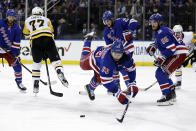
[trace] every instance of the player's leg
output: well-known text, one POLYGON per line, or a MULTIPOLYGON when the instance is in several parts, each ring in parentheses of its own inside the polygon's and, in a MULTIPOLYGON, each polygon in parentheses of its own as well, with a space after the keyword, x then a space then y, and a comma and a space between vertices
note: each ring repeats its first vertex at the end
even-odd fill
POLYGON ((172 98, 171 91, 170 92, 168 77, 163 70, 159 67, 156 71, 155 76, 158 82, 162 93, 162 97, 158 100, 157 101, 158 105, 168 105, 172 104, 170 102, 172 98))
POLYGON ((156 101, 161 104, 163 103, 164 104, 171 104, 170 101, 175 98, 176 98, 175 90, 173 84, 172 80, 168 78, 169 76, 170 75, 183 63, 186 57, 186 54, 178 54, 180 55, 175 55, 166 60, 166 61, 162 67, 162 68, 159 67, 156 72, 156 77, 162 91, 163 96, 160 100, 156 101))
POLYGON ((47 42, 47 47, 45 47, 46 49, 46 53, 50 60, 56 72, 58 77, 62 84, 66 87, 68 87, 68 82, 64 75, 64 72, 63 65, 62 65, 60 57, 56 47, 55 44, 54 40, 50 37, 45 37, 45 41, 47 42))
POLYGON ((94 74, 94 75, 91 80, 89 84, 85 85, 85 88, 87 92, 90 99, 90 100, 94 100, 95 99, 95 95, 94 92, 97 86, 100 85, 101 82, 99 74, 98 75, 95 71, 94 74))
POLYGON ((19 89, 23 91, 27 90, 26 89, 26 88, 22 83, 22 68, 20 63, 19 62, 18 60, 15 64, 14 66, 13 64, 13 67, 15 75, 15 80, 19 89))
POLYGON ((39 88, 40 74, 41 72, 40 71, 42 64, 42 60, 44 55, 43 50, 41 46, 42 39, 40 38, 36 38, 38 39, 33 39, 32 42, 32 55, 33 59, 32 72, 33 89, 34 94, 35 93, 38 93, 39 92, 39 88))
POLYGON ((182 78, 182 66, 178 67, 180 68, 177 68, 175 72, 176 82, 174 85, 175 85, 175 88, 181 88, 182 78))
POLYGON ((9 53, 4 53, 6 54, 1 54, 1 57, 6 59, 10 67, 11 66, 12 66, 14 70, 15 77, 15 81, 17 85, 17 86, 21 91, 25 91, 26 89, 26 88, 22 83, 22 68, 20 63, 19 62, 19 61, 15 61, 14 59, 14 57, 9 53), (16 62, 14 64, 14 61, 16 62))

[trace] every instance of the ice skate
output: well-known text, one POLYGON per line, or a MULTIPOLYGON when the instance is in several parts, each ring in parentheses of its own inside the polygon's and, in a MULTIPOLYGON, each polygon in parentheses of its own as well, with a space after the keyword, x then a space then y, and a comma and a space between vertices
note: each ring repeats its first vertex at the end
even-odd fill
POLYGON ((90 100, 94 100, 95 98, 95 96, 94 91, 90 89, 89 84, 88 84, 86 85, 85 86, 85 90, 86 90, 90 100))
POLYGON ((22 92, 26 92, 27 89, 22 83, 21 81, 20 83, 15 79, 17 86, 20 90, 22 92))
POLYGON ((59 68, 57 71, 57 75, 62 84, 66 87, 68 87, 68 82, 65 77, 63 73, 59 68))
POLYGON ((90 42, 93 38, 95 32, 91 32, 89 33, 84 36, 84 40, 89 40, 90 42))
POLYGON ((174 85, 176 89, 181 89, 181 81, 177 81, 174 85))
POLYGON ((33 93, 35 93, 35 96, 39 91, 39 80, 35 80, 34 82, 33 93))
POLYGON ((162 95, 161 99, 157 100, 157 105, 160 106, 166 106, 173 105, 172 100, 172 93, 171 92, 166 95, 162 95))

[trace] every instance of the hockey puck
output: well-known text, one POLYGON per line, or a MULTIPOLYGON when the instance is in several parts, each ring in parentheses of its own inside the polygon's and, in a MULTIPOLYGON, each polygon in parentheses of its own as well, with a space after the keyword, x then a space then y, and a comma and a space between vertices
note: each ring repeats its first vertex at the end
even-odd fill
POLYGON ((85 115, 80 115, 81 118, 85 117, 85 115))

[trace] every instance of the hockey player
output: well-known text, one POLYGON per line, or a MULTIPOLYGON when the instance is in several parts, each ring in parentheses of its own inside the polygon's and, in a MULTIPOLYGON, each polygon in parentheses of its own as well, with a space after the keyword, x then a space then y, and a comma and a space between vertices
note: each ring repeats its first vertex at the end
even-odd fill
MULTIPOLYGON (((195 73, 196 71, 196 34, 192 32, 183 32, 183 29, 181 25, 176 25, 173 27, 173 31, 174 31, 177 38, 178 38, 179 42, 183 41, 185 43, 189 50, 189 54, 184 63, 183 64, 184 67, 188 65, 190 59, 191 61, 191 65, 193 66, 195 73)), ((175 88, 181 88, 182 78, 182 66, 181 66, 176 70, 175 74, 176 78, 175 88)))
POLYGON ((64 76, 63 70, 63 66, 62 66, 60 57, 57 51, 56 46, 54 41, 53 32, 53 27, 50 20, 47 18, 43 16, 43 10, 39 7, 34 7, 32 10, 32 16, 28 17, 25 21, 25 25, 23 30, 23 34, 29 37, 31 42, 32 55, 33 59, 32 75, 33 83, 34 90, 33 91, 34 93, 38 93, 39 91, 40 69, 42 64, 42 59, 46 59, 49 58, 56 71, 58 77, 62 84, 66 87, 68 87, 68 82, 64 76))
POLYGON ((133 19, 123 18, 114 19, 114 16, 112 12, 110 11, 106 11, 105 13, 104 11, 102 18, 104 25, 108 26, 104 28, 104 39, 106 43, 106 45, 110 45, 111 44, 115 41, 119 41, 120 42, 125 43, 126 40, 126 44, 124 46, 125 50, 126 50, 132 53, 134 52, 134 48, 133 41, 135 39, 136 35, 136 30, 138 26, 138 24, 137 20, 133 19))
MULTIPOLYGON (((137 20, 133 19, 123 18, 114 19, 114 16, 112 12, 110 11, 105 11, 103 14, 102 19, 105 26, 106 24, 103 35, 104 35, 104 39, 106 43, 106 45, 111 46, 111 45, 114 41, 118 41, 127 44, 124 44, 124 48, 132 54, 130 56, 131 58, 134 52, 134 48, 133 41, 135 39, 136 35, 136 30, 138 26, 138 24, 137 20)), ((123 75, 123 79, 126 81, 128 81, 126 72, 123 73, 121 70, 121 74, 123 75)), ((135 74, 136 74, 136 70, 133 70, 132 73, 135 74)), ((117 72, 116 77, 120 78, 119 77, 119 74, 117 72)), ((135 66, 135 63, 134 64, 135 66)), ((118 80, 119 82, 119 79, 118 80)))
POLYGON ((151 16, 149 20, 153 30, 155 31, 154 38, 155 36, 155 43, 149 45, 149 47, 145 50, 152 56, 155 52, 157 48, 160 51, 161 55, 154 61, 154 65, 159 67, 157 68, 155 75, 159 85, 162 92, 162 95, 161 99, 157 100, 158 105, 170 105, 174 104, 171 101, 175 99, 176 95, 175 94, 175 89, 172 81, 169 77, 184 61, 188 53, 188 50, 184 43, 179 43, 176 38, 173 31, 167 27, 163 25, 163 17, 161 14, 157 13, 151 16))
POLYGON ((109 92, 113 93, 115 97, 117 97, 118 101, 122 104, 126 104, 128 101, 127 95, 132 95, 132 97, 135 97, 138 91, 138 89, 135 82, 135 77, 132 73, 128 73, 135 69, 134 62, 132 58, 130 56, 130 52, 126 51, 124 51, 124 48, 121 42, 115 41, 112 44, 111 48, 106 47, 102 46, 96 48, 96 50, 92 51, 91 50, 91 41, 87 38, 84 43, 84 44, 80 61, 80 67, 84 70, 92 70, 94 71, 94 75, 91 80, 89 84, 85 85, 88 95, 91 100, 95 100, 95 96, 94 91, 98 85, 103 84, 103 85, 109 92), (118 83, 115 82, 116 72, 117 74, 119 70, 124 70, 128 75, 129 80, 129 84, 127 84, 128 87, 126 91, 122 91, 118 86, 118 83))
POLYGON ((0 58, 5 58, 7 61, 9 65, 13 67, 15 75, 15 80, 18 87, 21 91, 25 91, 26 89, 26 88, 22 83, 22 70, 19 58, 20 52, 20 48, 21 34, 22 34, 20 26, 15 22, 16 20, 16 14, 14 10, 10 9, 9 8, 6 14, 6 19, 0 19, 0 58))

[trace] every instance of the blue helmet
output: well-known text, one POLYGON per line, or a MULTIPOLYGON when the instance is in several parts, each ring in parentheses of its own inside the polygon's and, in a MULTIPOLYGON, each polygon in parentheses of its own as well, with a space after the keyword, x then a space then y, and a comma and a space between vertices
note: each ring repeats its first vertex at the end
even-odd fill
POLYGON ((122 53, 124 52, 124 48, 122 43, 120 42, 114 41, 111 47, 111 51, 113 52, 122 53))
POLYGON ((149 19, 149 21, 155 21, 159 22, 163 21, 163 16, 161 14, 157 13, 156 13, 152 15, 151 15, 149 19))
POLYGON ((6 18, 8 16, 12 16, 16 17, 16 12, 12 9, 8 9, 7 13, 6 14, 6 18))
POLYGON ((114 18, 114 14, 110 11, 105 11, 103 14, 102 18, 104 25, 106 20, 112 20, 110 19, 114 18))

